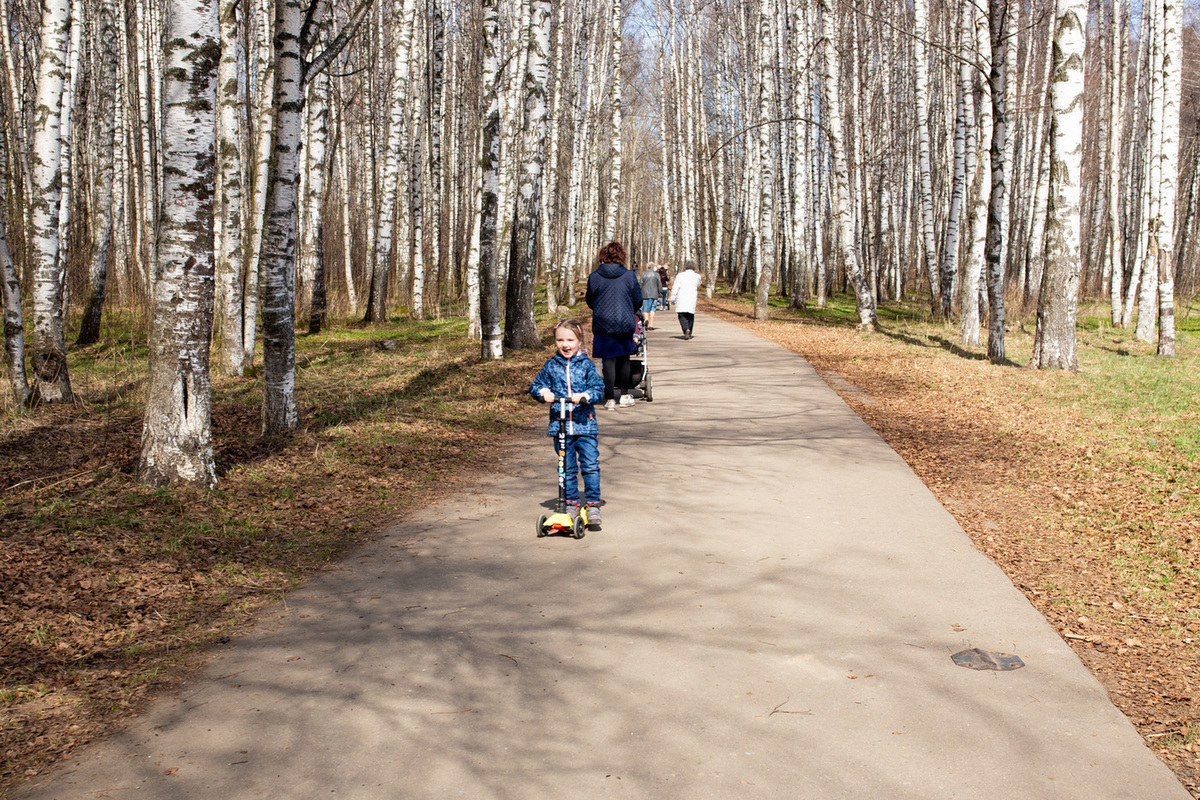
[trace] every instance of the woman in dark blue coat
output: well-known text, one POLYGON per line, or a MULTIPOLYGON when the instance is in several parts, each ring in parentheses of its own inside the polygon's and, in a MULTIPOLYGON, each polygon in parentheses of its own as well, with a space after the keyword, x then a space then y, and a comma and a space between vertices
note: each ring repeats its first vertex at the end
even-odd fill
POLYGON ((588 277, 586 302, 592 310, 593 356, 602 358, 602 374, 605 385, 605 409, 633 406, 634 402, 629 393, 631 381, 630 357, 636 350, 634 336, 638 312, 642 304, 642 294, 636 274, 625 267, 626 253, 622 245, 614 241, 604 246, 599 253, 599 267, 588 277))

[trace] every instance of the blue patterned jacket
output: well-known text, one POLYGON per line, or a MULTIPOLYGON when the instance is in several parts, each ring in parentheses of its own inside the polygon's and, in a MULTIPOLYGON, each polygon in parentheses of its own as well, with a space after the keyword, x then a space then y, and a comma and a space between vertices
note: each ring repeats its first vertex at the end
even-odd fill
MULTIPOLYGON (((567 420, 568 426, 567 435, 596 435, 598 431, 594 404, 604 396, 604 382, 592 361, 585 353, 579 352, 568 361, 562 354, 556 352, 543 366, 530 386, 529 394, 541 402, 540 392, 541 388, 548 388, 558 397, 567 397, 578 392, 588 393, 588 402, 573 405, 569 408, 567 420)), ((557 406, 551 403, 548 435, 557 436, 559 423, 557 406)))

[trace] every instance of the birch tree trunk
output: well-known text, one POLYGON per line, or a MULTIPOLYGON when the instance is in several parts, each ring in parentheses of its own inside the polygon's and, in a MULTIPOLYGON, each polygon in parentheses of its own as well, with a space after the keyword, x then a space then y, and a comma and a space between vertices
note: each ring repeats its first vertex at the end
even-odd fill
POLYGON ((216 299, 216 326, 219 344, 217 354, 218 370, 225 375, 241 376, 247 359, 243 326, 243 276, 244 256, 242 244, 243 173, 241 120, 243 111, 239 91, 239 44, 242 32, 241 0, 219 0, 219 19, 221 50, 217 82, 216 149, 214 232, 216 299))
POLYGON ((974 160, 968 227, 968 251, 962 280, 960 332, 963 344, 973 347, 980 343, 980 281, 985 268, 988 213, 991 195, 992 165, 992 100, 990 88, 991 64, 991 38, 988 34, 987 18, 977 19, 974 6, 970 6, 966 14, 968 25, 964 31, 972 45, 965 49, 973 55, 969 73, 971 94, 976 95, 974 86, 978 86, 977 123, 973 118, 969 124, 979 132, 972 146, 974 160))
POLYGON ((1124 131, 1124 116, 1122 112, 1122 101, 1125 89, 1124 38, 1121 34, 1125 17, 1125 0, 1113 0, 1112 17, 1110 25, 1110 68, 1108 160, 1107 189, 1108 238, 1107 251, 1109 263, 1107 268, 1110 273, 1110 301, 1111 321, 1114 326, 1121 325, 1123 316, 1124 238, 1120 226, 1120 200, 1119 193, 1122 182, 1122 164, 1118 155, 1121 149, 1124 131))
POLYGON ((400 190, 400 178, 407 164, 402 152, 406 124, 405 105, 410 88, 408 78, 415 12, 415 0, 394 0, 393 59, 385 159, 378 225, 375 241, 374 264, 365 321, 379 323, 386 319, 386 296, 391 266, 395 210, 400 190))
POLYGON ((277 98, 273 96, 277 82, 272 28, 276 18, 271 0, 253 0, 256 8, 253 21, 256 34, 255 43, 258 82, 254 110, 253 167, 248 212, 243 218, 243 227, 249 238, 243 277, 243 304, 241 326, 244 352, 243 367, 253 365, 256 344, 260 298, 262 291, 262 264, 268 197, 271 182, 272 150, 275 135, 277 98))
POLYGON ((1056 11, 1051 94, 1050 198, 1046 227, 1046 259, 1039 301, 1033 351, 1030 366, 1039 369, 1063 369, 1078 371, 1075 331, 1080 270, 1080 223, 1079 179, 1082 160, 1084 32, 1087 10, 1086 0, 1059 0, 1056 11))
POLYGON ((521 172, 518 184, 512 262, 508 279, 504 344, 512 349, 540 347, 540 342, 534 317, 534 296, 538 231, 541 219, 540 206, 548 113, 547 93, 550 34, 550 0, 532 0, 531 4, 524 86, 525 98, 521 172))
POLYGON ((622 0, 611 0, 611 58, 612 80, 610 86, 610 96, 612 123, 610 163, 610 187, 604 237, 610 240, 617 236, 617 218, 621 197, 623 127, 622 122, 622 83, 623 5, 622 0))
POLYGON ((64 322, 64 299, 60 268, 59 218, 61 199, 61 115, 67 66, 66 61, 71 24, 69 0, 45 0, 42 5, 41 49, 38 71, 32 154, 33 169, 31 228, 29 236, 33 281, 32 402, 37 403, 69 402, 74 400, 67 367, 64 322))
POLYGON ((991 57, 989 79, 992 108, 991 168, 991 182, 987 213, 986 252, 987 286, 989 314, 988 335, 988 357, 991 362, 999 364, 1005 362, 1005 263, 1004 252, 1007 160, 1005 155, 1009 152, 1007 129, 1007 72, 1010 23, 1017 11, 1004 0, 988 0, 991 57))
POLYGON ((772 39, 772 21, 776 11, 771 0, 761 0, 759 16, 758 109, 758 181, 759 199, 755 233, 758 239, 758 277, 755 289, 754 318, 759 321, 769 320, 769 288, 774 275, 775 259, 773 232, 773 201, 775 188, 769 120, 772 116, 773 90, 771 48, 766 46, 772 39))
POLYGON ((304 196, 303 207, 305 216, 302 227, 301 267, 300 272, 307 284, 305 291, 307 303, 302 302, 301 307, 308 306, 309 334, 319 333, 324 325, 326 310, 326 276, 323 247, 323 225, 327 175, 330 163, 328 156, 329 122, 328 77, 320 73, 309 85, 306 102, 308 125, 304 196))
POLYGON ((216 80, 220 48, 216 3, 212 0, 173 0, 169 16, 164 87, 164 200, 159 243, 160 260, 156 270, 150 339, 149 388, 138 471, 139 481, 152 486, 177 485, 204 489, 216 486, 216 477, 211 440, 211 389, 209 371, 209 349, 214 297, 214 259, 212 242, 216 80))
POLYGON ((262 414, 262 432, 268 436, 294 430, 300 422, 295 394, 294 293, 297 204, 304 101, 304 71, 300 40, 303 9, 300 0, 277 0, 275 20, 275 141, 264 230, 260 277, 262 288, 261 312, 263 329, 264 395, 262 414))
POLYGON ((1143 15, 1146 21, 1148 33, 1146 39, 1149 55, 1149 93, 1143 150, 1145 165, 1142 237, 1139 237, 1139 248, 1144 257, 1138 302, 1138 311, 1135 337, 1142 342, 1153 342, 1158 310, 1158 292, 1160 260, 1164 255, 1161 251, 1159 238, 1162 228, 1160 188, 1163 166, 1160 156, 1164 105, 1163 80, 1164 54, 1162 0, 1150 0, 1143 4, 1143 15))
POLYGON ((500 123, 499 86, 498 0, 483 0, 482 131, 481 161, 482 169, 482 191, 480 205, 480 232, 479 259, 481 358, 489 361, 503 358, 501 323, 496 261, 499 178, 500 123))
POLYGON ((3 210, 0 206, 0 292, 3 302, 3 322, 7 372, 15 406, 20 407, 25 405, 31 397, 31 390, 27 382, 24 353, 24 330, 21 303, 20 283, 8 245, 3 210))
POLYGON ((120 55, 116 21, 112 1, 101 0, 98 12, 98 40, 96 44, 100 51, 100 64, 95 80, 96 111, 95 152, 98 172, 92 218, 92 249, 89 274, 90 289, 84 308, 77 345, 91 344, 99 340, 101 317, 106 295, 107 272, 113 222, 113 207, 116 131, 116 81, 120 55))
POLYGON ((344 114, 339 112, 337 118, 338 131, 335 140, 339 143, 335 148, 335 156, 343 197, 339 206, 341 218, 343 247, 343 268, 350 316, 358 316, 358 301, 353 264, 353 236, 350 217, 351 193, 348 164, 351 137, 345 132, 344 114))
POLYGON ((1175 357, 1174 285, 1176 233, 1175 225, 1180 156, 1179 136, 1180 122, 1180 105, 1183 82, 1182 42, 1183 0, 1164 0, 1162 7, 1163 18, 1162 33, 1163 61, 1162 93, 1163 97, 1158 159, 1161 163, 1159 219, 1157 224, 1158 268, 1159 328, 1157 355, 1165 357, 1175 357))
POLYGON ((820 37, 824 70, 823 93, 828 122, 828 144, 833 165, 834 199, 834 216, 845 266, 856 295, 856 305, 861 329, 874 331, 878 324, 875 302, 871 287, 864 274, 859 259, 859 253, 856 243, 856 231, 851 220, 850 186, 843 147, 842 124, 838 91, 839 86, 837 57, 825 26, 829 15, 827 0, 819 0, 818 11, 821 22, 820 37))

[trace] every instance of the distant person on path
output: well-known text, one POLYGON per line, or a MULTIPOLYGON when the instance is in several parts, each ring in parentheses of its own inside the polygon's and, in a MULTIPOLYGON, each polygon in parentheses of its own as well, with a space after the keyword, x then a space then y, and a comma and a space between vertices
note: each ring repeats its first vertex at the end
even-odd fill
MULTIPOLYGON (((598 430, 594 404, 604 396, 605 386, 590 357, 582 352, 583 330, 581 323, 572 318, 558 323, 554 329, 556 352, 543 366, 530 386, 530 394, 536 399, 549 403, 557 397, 567 397, 573 405, 568 411, 564 459, 565 495, 570 511, 577 517, 581 500, 578 482, 581 474, 583 483, 583 502, 587 505, 589 525, 599 526, 601 519, 599 507, 601 502, 597 436, 598 430)), ((548 432, 556 446, 560 423, 557 408, 551 407, 548 432)))
POLYGON ((661 286, 661 296, 660 294, 661 307, 665 310, 668 306, 668 296, 670 280, 669 272, 665 264, 657 269, 660 278, 661 286))
POLYGON ((599 255, 599 266, 589 275, 585 297, 587 305, 592 309, 593 357, 602 358, 602 372, 605 388, 605 410, 634 406, 634 400, 630 394, 631 378, 630 357, 636 350, 634 335, 638 316, 642 306, 642 294, 636 274, 625 268, 626 252, 621 244, 613 241, 601 248, 599 255))
POLYGON ((655 311, 662 288, 660 277, 651 264, 642 272, 639 279, 639 283, 643 300, 642 305, 643 315, 646 321, 646 330, 654 330, 654 321, 655 311))
POLYGON ((690 340, 693 335, 694 321, 699 287, 701 283, 701 276, 697 269, 694 261, 687 261, 683 272, 676 276, 671 291, 671 303, 675 305, 680 325, 684 335, 684 339, 690 340))

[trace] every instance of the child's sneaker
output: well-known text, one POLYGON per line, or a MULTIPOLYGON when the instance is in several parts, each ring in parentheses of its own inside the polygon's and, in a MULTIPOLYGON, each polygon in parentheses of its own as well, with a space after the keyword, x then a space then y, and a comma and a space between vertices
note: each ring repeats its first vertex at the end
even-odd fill
POLYGON ((600 504, 596 502, 587 502, 587 521, 589 530, 600 530, 602 518, 601 515, 600 504))

